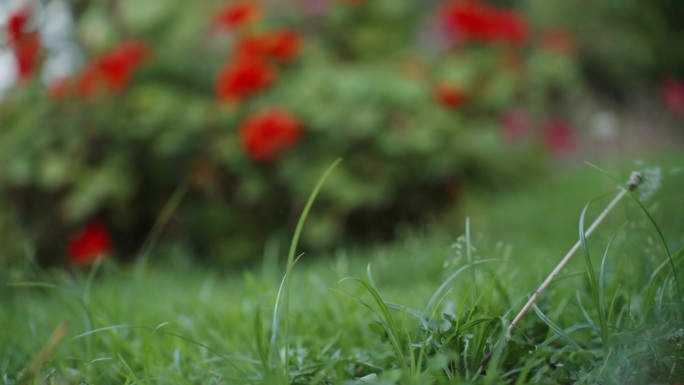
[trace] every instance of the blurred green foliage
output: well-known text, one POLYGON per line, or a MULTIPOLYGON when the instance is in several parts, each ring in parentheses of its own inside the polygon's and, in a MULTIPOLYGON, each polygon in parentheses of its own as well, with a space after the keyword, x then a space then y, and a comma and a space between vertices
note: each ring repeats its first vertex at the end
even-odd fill
POLYGON ((12 261, 31 249, 41 262, 62 263, 65 242, 74 231, 94 218, 106 223, 114 236, 117 254, 126 259, 136 254, 173 192, 184 187, 188 192, 164 229, 162 249, 177 247, 199 258, 226 265, 248 264, 258 259, 267 237, 285 237, 320 173, 338 156, 345 159, 323 188, 304 233, 306 247, 328 247, 346 239, 383 239, 392 236, 395 224, 414 222, 457 202, 463 186, 503 187, 523 179, 544 160, 533 126, 522 140, 508 140, 500 125, 502 114, 514 107, 528 109, 535 118, 556 107, 554 95, 574 92, 581 86, 576 55, 563 44, 550 46, 540 39, 546 29, 561 27, 544 18, 563 5, 525 3, 521 9, 529 10, 530 33, 525 44, 469 41, 460 36, 448 36, 440 26, 440 3, 433 6, 411 0, 269 2, 260 5, 259 19, 246 27, 221 31, 212 21, 226 2, 147 1, 124 0, 103 2, 80 1, 71 3, 76 25, 74 37, 91 62, 122 41, 146 42, 150 52, 123 89, 81 97, 48 92, 39 76, 12 89, 0 103, 0 198, 4 208, 0 221, 4 249, 0 262, 12 261), (239 55, 236 46, 243 36, 281 28, 293 29, 301 39, 295 59, 274 65, 275 82, 239 100, 226 102, 217 98, 215 81, 224 64, 239 55), (270 105, 289 110, 303 127, 303 137, 268 163, 251 159, 240 138, 241 122, 270 105), (435 89, 441 84, 455 85, 462 94, 447 101, 435 89))
POLYGON ((684 37, 684 3, 677 0, 633 0, 617 1, 611 0, 558 2, 549 2, 541 0, 523 0, 522 4, 526 12, 537 25, 562 26, 573 32, 576 40, 578 64, 585 79, 596 89, 606 94, 619 97, 627 90, 649 87, 667 77, 684 77, 684 52, 681 48, 684 37))

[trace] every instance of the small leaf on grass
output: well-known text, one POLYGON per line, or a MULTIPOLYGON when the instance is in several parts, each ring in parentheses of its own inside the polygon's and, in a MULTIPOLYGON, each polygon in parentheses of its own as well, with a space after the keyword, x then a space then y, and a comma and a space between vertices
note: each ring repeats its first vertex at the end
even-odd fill
POLYGON ((375 333, 380 336, 383 340, 385 343, 388 339, 388 335, 384 326, 381 322, 377 321, 376 321, 369 323, 369 328, 375 333))

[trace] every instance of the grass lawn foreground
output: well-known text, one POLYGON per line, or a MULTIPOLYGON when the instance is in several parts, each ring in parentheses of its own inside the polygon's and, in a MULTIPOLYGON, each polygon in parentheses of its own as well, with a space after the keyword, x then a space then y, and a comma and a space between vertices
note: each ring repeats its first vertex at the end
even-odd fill
MULTIPOLYGON (((219 273, 178 258, 154 256, 147 266, 119 266, 107 260, 89 270, 71 272, 21 269, 3 272, 0 290, 0 384, 285 384, 559 384, 582 383, 619 384, 672 384, 684 382, 684 276, 681 272, 684 246, 684 172, 681 154, 676 152, 633 166, 645 170, 647 182, 630 196, 625 197, 591 236, 508 337, 506 328, 533 292, 577 240, 581 221, 586 229, 619 190, 611 179, 587 165, 525 189, 497 195, 469 193, 459 211, 450 216, 458 228, 448 233, 439 230, 407 231, 393 244, 371 248, 349 247, 324 256, 310 255, 304 250, 291 251, 288 265, 275 262, 287 252, 287 245, 265 247, 263 267, 240 273, 219 273)), ((607 171, 623 183, 631 171, 629 163, 607 171)))

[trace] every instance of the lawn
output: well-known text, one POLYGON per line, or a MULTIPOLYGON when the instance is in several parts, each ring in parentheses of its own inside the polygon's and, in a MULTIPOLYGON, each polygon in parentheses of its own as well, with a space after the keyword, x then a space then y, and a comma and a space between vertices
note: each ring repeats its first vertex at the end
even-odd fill
POLYGON ((177 383, 182 384, 285 383, 318 384, 468 384, 588 383, 617 384, 675 383, 684 380, 684 319, 681 289, 683 273, 673 274, 673 266, 681 270, 684 224, 682 154, 675 151, 637 164, 629 162, 606 166, 608 174, 624 182, 633 168, 644 170, 647 180, 634 194, 643 206, 628 196, 618 204, 508 337, 505 330, 531 294, 578 239, 582 209, 591 201, 584 219, 586 229, 619 190, 609 177, 587 165, 563 172, 526 188, 496 193, 468 192, 460 208, 435 220, 437 226, 404 231, 393 244, 371 247, 347 247, 322 256, 303 251, 298 263, 285 266, 288 245, 269 245, 263 255, 264 263, 252 270, 222 273, 180 258, 153 254, 149 266, 120 266, 108 260, 86 271, 43 270, 30 267, 3 272, 0 293, 0 371, 2 384, 130 384, 177 383), (280 287, 285 268, 291 267, 291 280, 280 287))

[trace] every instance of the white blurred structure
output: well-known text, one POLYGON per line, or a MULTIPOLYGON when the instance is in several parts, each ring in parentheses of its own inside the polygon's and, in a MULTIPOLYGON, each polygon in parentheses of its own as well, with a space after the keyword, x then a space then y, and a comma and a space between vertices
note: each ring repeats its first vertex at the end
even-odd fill
POLYGON ((80 66, 83 60, 82 51, 74 40, 74 22, 67 3, 63 0, 51 0, 45 3, 27 0, 0 0, 0 25, 2 40, 0 48, 0 97, 18 81, 18 70, 15 56, 9 48, 6 30, 9 16, 16 10, 26 6, 30 7, 32 14, 30 25, 37 29, 40 37, 42 64, 37 68, 43 81, 48 84, 57 79, 68 77, 80 66))

